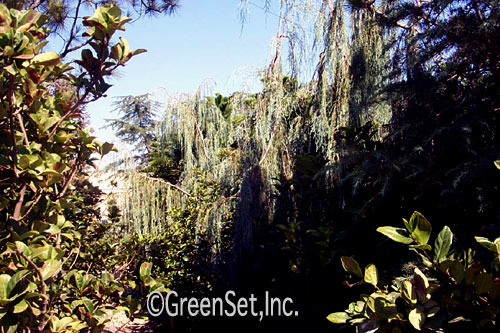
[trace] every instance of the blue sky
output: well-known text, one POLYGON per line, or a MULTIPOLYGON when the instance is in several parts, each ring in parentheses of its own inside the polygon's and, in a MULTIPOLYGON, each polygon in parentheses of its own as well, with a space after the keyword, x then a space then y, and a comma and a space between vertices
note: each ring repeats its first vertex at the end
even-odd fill
POLYGON ((271 44, 278 28, 278 18, 253 5, 263 6, 264 0, 253 0, 248 8, 249 12, 245 24, 241 24, 240 17, 239 0, 181 0, 181 6, 175 15, 150 18, 145 17, 127 26, 127 30, 119 34, 126 38, 133 49, 144 48, 149 51, 132 59, 127 65, 120 69, 120 75, 112 81, 113 87, 108 90, 107 97, 87 106, 90 117, 90 125, 100 141, 115 141, 112 129, 102 129, 106 118, 117 118, 119 113, 113 111, 112 103, 115 96, 134 95, 157 92, 162 88, 170 95, 195 92, 204 80, 208 79, 217 83, 213 91, 228 94, 235 91, 245 89, 245 84, 250 82, 250 90, 259 89, 255 73, 267 65, 270 58, 271 44))

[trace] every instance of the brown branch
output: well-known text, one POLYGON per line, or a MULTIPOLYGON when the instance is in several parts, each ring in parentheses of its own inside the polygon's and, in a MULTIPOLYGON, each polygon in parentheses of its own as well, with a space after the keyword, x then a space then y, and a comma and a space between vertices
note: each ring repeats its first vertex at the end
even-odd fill
POLYGON ((24 184, 20 191, 19 196, 19 198, 15 206, 15 207, 12 219, 15 221, 19 221, 20 220, 19 218, 22 206, 24 199, 25 193, 27 186, 28 185, 24 184))
POLYGON ((147 175, 140 173, 138 173, 139 176, 155 181, 160 182, 181 192, 182 192, 184 195, 189 196, 191 195, 186 191, 180 187, 176 185, 162 179, 158 178, 151 177, 147 175))
POLYGON ((17 167, 17 147, 15 135, 14 114, 13 108, 15 107, 14 85, 15 75, 9 75, 9 86, 8 95, 10 107, 7 109, 9 118, 9 122, 11 138, 13 147, 11 152, 12 162, 12 168, 16 176, 19 177, 17 167))
POLYGON ((77 50, 89 44, 90 42, 90 40, 88 40, 78 45, 67 49, 61 54, 61 58, 64 58, 67 54, 77 50))
POLYGON ((35 199, 27 210, 23 216, 18 219, 21 220, 22 220, 28 216, 31 211, 36 205, 40 199, 42 195, 42 193, 39 193, 35 199))
POLYGON ((48 297, 46 289, 46 285, 44 281, 42 272, 40 268, 27 256, 21 251, 17 248, 16 253, 25 259, 29 264, 34 269, 40 280, 40 293, 43 295, 42 298, 43 299, 39 317, 41 318, 38 326, 35 330, 39 332, 42 332, 47 322, 44 318, 47 312, 48 301, 48 297))
POLYGON ((343 281, 343 284, 350 288, 352 288, 352 287, 360 285, 364 283, 364 280, 361 280, 355 283, 352 283, 352 284, 346 281, 343 281))
POLYGON ((78 248, 78 252, 76 254, 75 258, 72 263, 71 266, 70 266, 68 271, 71 271, 74 266, 75 265, 78 258, 80 254, 81 248, 81 243, 80 243, 78 248))
POLYGON ((18 120, 20 127, 21 131, 23 134, 23 138, 26 146, 29 146, 30 144, 28 139, 28 135, 24 126, 24 124, 21 116, 18 112, 16 115, 16 116, 18 120))
POLYGON ((381 17, 385 20, 391 22, 395 25, 406 30, 410 30, 411 28, 411 27, 390 19, 386 14, 380 11, 372 4, 373 5, 369 6, 369 10, 373 13, 381 17))
POLYGON ((483 16, 479 8, 476 0, 473 0, 472 3, 472 5, 476 14, 476 15, 479 20, 479 21, 483 22, 483 16))
POLYGON ((72 171, 70 173, 69 177, 67 178, 62 190, 61 191, 57 196, 57 198, 61 198, 63 196, 74 179, 78 170, 79 166, 78 162, 77 162, 74 167, 72 171))
POLYGON ((28 9, 35 9, 40 6, 44 1, 45 3, 45 0, 36 0, 32 2, 27 8, 28 9))
POLYGON ((82 47, 90 41, 91 40, 87 40, 87 42, 75 48, 70 49, 70 46, 73 41, 75 37, 75 30, 77 22, 81 4, 82 4, 82 0, 78 0, 78 2, 75 10, 75 14, 72 25, 70 30, 70 34, 68 40, 66 41, 66 45, 64 50, 59 57, 63 58, 69 53, 82 47))
POLYGON ((86 90, 84 94, 75 104, 65 115, 61 117, 61 118, 54 126, 49 135, 47 140, 50 140, 55 134, 57 130, 63 121, 64 121, 78 109, 81 105, 85 103, 85 99, 86 99, 89 93, 90 92, 86 90))
POLYGON ((267 156, 272 145, 272 144, 277 126, 278 126, 277 122, 273 127, 268 144, 264 153, 261 158, 259 162, 259 166, 261 166, 267 157, 267 156))
POLYGON ((137 251, 135 251, 132 256, 130 260, 123 265, 116 269, 115 270, 113 273, 115 279, 119 280, 121 276, 121 274, 120 273, 128 268, 134 259, 137 253, 137 251))

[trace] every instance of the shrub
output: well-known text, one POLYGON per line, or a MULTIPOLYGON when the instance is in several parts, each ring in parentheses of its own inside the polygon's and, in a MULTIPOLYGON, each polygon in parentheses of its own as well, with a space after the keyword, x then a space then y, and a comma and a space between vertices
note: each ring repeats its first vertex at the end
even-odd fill
MULTIPOLYGON (((81 59, 74 61, 82 69, 77 73, 71 71, 70 63, 63 63, 56 52, 41 52, 47 43, 48 29, 43 26, 49 18, 33 10, 18 11, 0 4, 0 151, 0 270, 0 325, 2 331, 54 331, 102 329, 110 316, 107 306, 113 301, 119 301, 132 314, 141 305, 130 297, 118 297, 130 287, 120 273, 96 264, 109 253, 96 253, 90 244, 104 227, 85 214, 93 194, 75 191, 75 180, 92 166, 96 155, 106 155, 113 147, 108 143, 101 144, 83 127, 82 110, 86 104, 101 97, 110 86, 104 79, 142 50, 131 51, 124 38, 112 45, 112 37, 117 30, 124 30, 124 25, 131 19, 121 16, 121 10, 115 6, 99 7, 92 16, 84 18, 86 44, 92 46, 81 51, 81 59)), ((151 264, 143 263, 138 288, 151 290, 163 287, 150 277, 151 264)))
POLYGON ((419 256, 419 263, 408 265, 407 269, 411 270, 411 274, 393 278, 391 286, 381 286, 376 265, 367 265, 363 273, 357 261, 350 257, 341 257, 341 263, 346 272, 359 280, 354 283, 345 282, 348 287, 363 284, 369 284, 376 290, 370 294, 362 294, 359 301, 351 302, 347 310, 330 314, 327 319, 334 323, 346 323, 357 327, 360 332, 388 331, 397 332, 417 330, 443 331, 468 329, 470 331, 496 328, 500 309, 500 278, 498 274, 500 254, 500 237, 493 242, 483 237, 474 237, 478 242, 494 254, 494 259, 491 269, 474 258, 474 252, 470 249, 462 254, 450 251, 454 235, 446 225, 436 237, 432 247, 429 243, 432 228, 430 222, 421 214, 416 211, 408 221, 403 219, 405 228, 381 227, 376 230, 397 242, 405 244, 419 256))

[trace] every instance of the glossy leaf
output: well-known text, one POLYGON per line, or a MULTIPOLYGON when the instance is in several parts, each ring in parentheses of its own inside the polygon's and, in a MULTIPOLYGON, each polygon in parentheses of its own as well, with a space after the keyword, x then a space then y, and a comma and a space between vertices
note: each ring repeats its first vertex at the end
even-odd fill
POLYGON ((416 308, 415 308, 409 312, 409 320, 411 324, 415 329, 420 330, 421 330, 424 324, 425 320, 425 313, 423 313, 420 309, 416 308))
POLYGON ((415 290, 412 283, 408 280, 404 280, 401 285, 402 293, 403 296, 413 304, 416 304, 417 300, 417 298, 415 290))
POLYGON ((62 266, 62 263, 58 260, 54 259, 50 259, 46 261, 45 261, 44 265, 42 268, 42 275, 44 280, 46 280, 58 273, 62 266))
POLYGON ((328 320, 333 323, 338 324, 345 323, 351 318, 347 313, 343 312, 334 312, 336 313, 332 313, 327 316, 327 320, 328 320))
POLYGON ((489 238, 476 236, 475 239, 478 243, 487 249, 495 253, 497 252, 497 248, 494 242, 493 242, 488 239, 489 238))
POLYGON ((438 235, 435 241, 434 246, 434 254, 435 252, 434 259, 435 261, 440 262, 445 258, 448 253, 452 243, 453 238, 453 234, 448 226, 444 226, 440 233, 438 235))
POLYGON ((378 272, 376 266, 372 264, 369 264, 365 269, 364 277, 364 281, 375 286, 378 284, 378 272))
POLYGON ((411 233, 412 238, 416 240, 420 244, 427 244, 431 234, 432 228, 430 223, 423 215, 418 212, 414 212, 410 220, 409 224, 413 230, 411 233))
POLYGON ((58 54, 56 52, 50 51, 51 52, 47 52, 36 55, 31 61, 32 64, 37 65, 49 66, 58 64, 60 62, 60 58, 58 54))
POLYGON ((385 227, 380 227, 375 230, 383 234, 393 240, 397 242, 405 244, 409 244, 413 242, 406 230, 402 228, 398 228, 387 226, 383 226, 385 227))

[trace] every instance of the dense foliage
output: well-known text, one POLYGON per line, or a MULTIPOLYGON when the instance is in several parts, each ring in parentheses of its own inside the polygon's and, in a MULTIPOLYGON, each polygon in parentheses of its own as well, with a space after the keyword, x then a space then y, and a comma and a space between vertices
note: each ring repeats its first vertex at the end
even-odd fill
POLYGON ((230 330, 326 331, 356 327, 357 331, 449 331, 498 329, 498 280, 500 221, 500 122, 498 118, 500 107, 500 6, 494 0, 446 1, 331 1, 298 0, 281 2, 281 19, 272 61, 262 77, 263 90, 255 94, 240 92, 225 97, 202 87, 196 94, 171 100, 161 107, 147 95, 122 97, 115 105, 121 116, 109 123, 128 144, 136 144, 136 158, 115 163, 114 177, 127 191, 109 200, 109 225, 98 223, 99 213, 91 207, 100 200, 100 192, 84 178, 95 154, 105 155, 113 146, 96 142, 83 127, 82 111, 85 104, 103 95, 109 87, 105 78, 140 51, 131 51, 124 38, 114 45, 110 37, 128 21, 117 7, 102 7, 82 23, 88 27, 77 72, 72 72, 57 53, 40 51, 47 32, 43 27, 45 17, 33 11, 18 11, 1 5, 2 97, 0 188, 2 195, 0 210, 4 222, 1 232, 2 289, 0 320, 5 329, 51 330, 101 328, 109 316, 109 304, 122 304, 132 318, 150 290, 168 288, 188 297, 222 296, 229 288, 241 296, 269 292, 273 297, 292 297, 299 316, 258 318, 171 318, 166 322, 173 331, 230 330), (402 228, 386 227, 417 210, 424 213, 434 224, 416 212, 402 228), (416 251, 407 253, 374 230, 416 251), (362 271, 358 262, 376 262, 362 271), (441 230, 431 245, 431 229, 441 230), (345 271, 358 280, 344 281, 345 271), (348 305, 347 311, 331 313, 348 305))
POLYGON ((437 236, 432 247, 429 243, 432 227, 421 213, 415 212, 409 220, 402 219, 406 228, 380 227, 376 230, 397 242, 406 244, 421 257, 421 262, 410 265, 406 268, 409 274, 413 270, 413 275, 398 276, 392 281, 392 285, 380 288, 377 268, 374 264, 367 265, 363 274, 357 261, 350 257, 341 257, 342 265, 347 272, 361 280, 353 284, 345 283, 350 287, 364 283, 370 284, 377 290, 369 295, 361 295, 361 300, 350 304, 348 310, 330 314, 327 319, 334 323, 347 323, 356 326, 359 331, 381 330, 395 332, 407 332, 416 330, 445 331, 474 331, 493 330, 496 325, 496 319, 499 313, 500 285, 498 274, 500 259, 500 237, 493 242, 484 237, 475 237, 478 242, 493 253, 492 270, 488 266, 484 267, 474 257, 474 252, 470 249, 462 254, 449 252, 454 238, 449 226, 445 226, 437 236))
MULTIPOLYGON (((276 43, 276 54, 264 76, 262 92, 257 94, 238 93, 228 96, 206 94, 202 88, 195 96, 169 102, 162 121, 157 127, 156 138, 175 153, 179 174, 172 181, 178 189, 188 190, 197 177, 191 170, 201 168, 221 186, 220 199, 231 204, 212 208, 198 224, 207 224, 216 230, 222 216, 231 212, 233 233, 232 248, 222 284, 243 293, 270 291, 277 295, 294 297, 300 314, 298 318, 267 318, 265 323, 250 322, 252 327, 315 331, 333 329, 324 319, 333 308, 343 306, 355 296, 351 290, 342 289, 343 274, 337 258, 352 255, 362 261, 379 263, 382 281, 390 281, 404 272, 405 263, 414 259, 372 233, 376 228, 418 209, 431 218, 436 229, 447 225, 455 232, 457 252, 476 246, 469 234, 486 235, 499 234, 499 175, 494 165, 499 156, 499 53, 493 46, 499 39, 499 7, 495 1, 350 1, 347 7, 340 1, 292 1, 282 3, 283 22, 276 43), (310 66, 306 60, 311 47, 318 59, 312 82, 299 83, 310 66), (287 40, 290 54, 286 62, 282 60, 281 40, 287 40), (310 27, 314 20, 316 34, 311 37, 299 25, 310 27), (285 75, 283 62, 291 66, 290 75, 285 75), (391 258, 381 262, 378 258, 391 258)), ((163 194, 170 206, 181 207, 185 202, 179 190, 163 194)), ((175 165, 165 163, 165 173, 176 170, 175 165)), ((494 310, 487 325, 497 325, 494 310)), ((161 167, 160 156, 154 154, 154 165, 161 167)), ((485 267, 486 254, 482 253, 478 256, 485 267)), ((150 210, 163 209, 155 204, 150 210)))
MULTIPOLYGON (((56 52, 43 52, 49 31, 44 25, 49 18, 33 10, 18 11, 0 4, 0 30, 1 66, 0 83, 1 141, 0 190, 2 194, 0 211, 2 222, 0 231, 1 265, 0 285, 1 295, 0 323, 2 331, 53 331, 102 329, 118 303, 123 304, 132 317, 142 299, 127 298, 123 293, 135 287, 129 283, 129 274, 122 274, 131 262, 118 268, 124 261, 102 261, 101 256, 111 255, 119 249, 110 247, 108 252, 94 252, 103 232, 103 226, 96 222, 97 212, 92 207, 96 200, 96 192, 85 179, 76 181, 90 170, 97 156, 107 154, 112 148, 111 144, 97 142, 83 126, 82 113, 85 105, 101 96, 110 87, 104 79, 142 50, 131 51, 125 39, 113 44, 111 40, 117 30, 124 30, 124 26, 130 19, 121 15, 121 9, 113 6, 100 7, 82 23, 89 28, 85 34, 91 48, 81 50, 81 58, 74 61, 79 67, 80 71, 71 71, 70 63, 64 63, 56 52)), ((131 279, 141 283, 138 288, 150 289, 163 287, 149 277, 151 266, 145 262, 141 276, 132 274, 131 279)))

